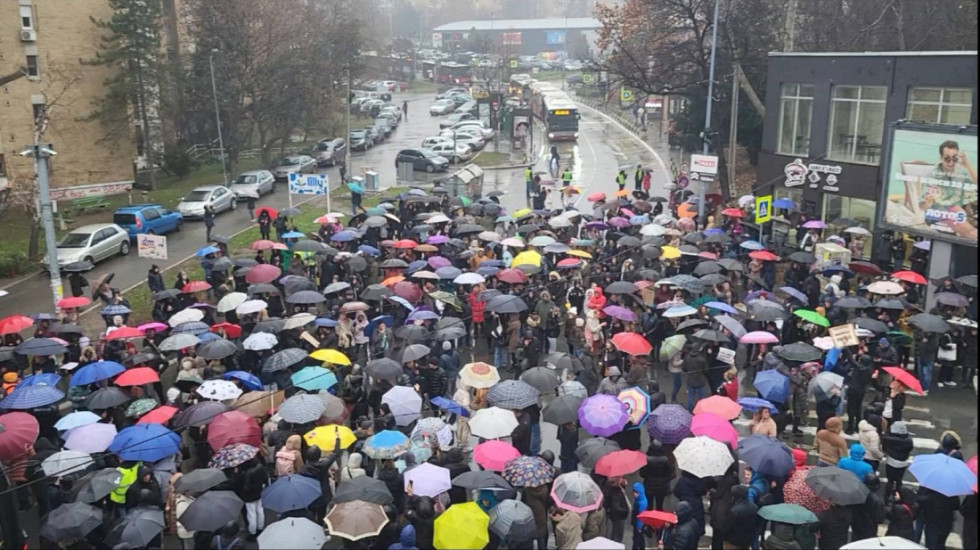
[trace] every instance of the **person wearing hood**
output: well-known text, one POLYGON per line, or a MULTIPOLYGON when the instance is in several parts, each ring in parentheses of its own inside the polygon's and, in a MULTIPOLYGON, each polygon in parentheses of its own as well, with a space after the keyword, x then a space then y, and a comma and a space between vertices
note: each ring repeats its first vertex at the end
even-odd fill
POLYGON ((845 431, 848 435, 855 433, 863 411, 863 401, 872 377, 873 370, 872 357, 865 353, 859 355, 853 363, 849 373, 849 380, 846 393, 848 421, 845 431))
POLYGON ((396 510, 402 510, 404 503, 404 481, 403 474, 397 468, 393 460, 389 459, 384 459, 381 463, 377 476, 380 481, 384 482, 393 498, 394 503, 396 510))
POLYGON ((708 396, 708 380, 706 374, 709 367, 709 362, 702 348, 697 348, 690 351, 684 359, 682 369, 686 376, 687 396, 688 396, 687 405, 688 411, 692 411, 697 401, 708 396))
POLYGON ((538 339, 542 346, 542 352, 547 353, 550 351, 557 351, 556 344, 557 346, 556 338, 551 338, 547 337, 552 310, 558 307, 552 299, 550 292, 542 291, 533 311, 538 315, 540 322, 536 330, 538 339))
POLYGON ((686 502, 691 506, 691 512, 702 531, 705 524, 703 498, 707 493, 707 485, 705 480, 697 477, 685 471, 681 470, 680 474, 674 487, 674 495, 679 501, 686 502))
POLYGON ((749 500, 748 495, 749 491, 747 487, 737 484, 731 488, 731 494, 732 504, 730 510, 730 524, 732 528, 726 531, 723 537, 724 542, 735 548, 747 548, 753 543, 754 534, 758 531, 755 527, 759 522, 757 505, 749 500))
POLYGON ((237 476, 236 493, 245 503, 245 513, 249 537, 254 537, 263 530, 265 525, 264 508, 261 501, 261 495, 264 488, 268 485, 270 480, 267 467, 260 460, 252 460, 246 467, 241 476, 237 476))
POLYGON ((932 550, 945 548, 946 540, 953 527, 954 515, 960 506, 959 496, 948 496, 920 485, 916 498, 918 513, 914 525, 913 541, 920 541, 924 530, 925 536, 924 545, 932 550))
POLYGON ((946 430, 941 434, 940 441, 940 447, 935 450, 933 454, 943 454, 957 459, 963 461, 963 456, 960 450, 962 444, 960 436, 954 431, 950 430, 946 430))
POLYGON ((666 497, 671 493, 671 483, 676 475, 676 466, 672 458, 668 454, 659 440, 653 439, 648 446, 646 463, 639 472, 643 480, 645 492, 648 498, 648 509, 663 510, 666 497))
POLYGON ((708 493, 709 501, 710 525, 713 531, 712 542, 712 549, 722 550, 723 542, 731 531, 738 526, 732 522, 731 510, 734 503, 732 495, 732 488, 740 484, 736 472, 738 467, 734 464, 723 475, 712 478, 711 482, 713 486, 708 493))
POLYGON ((646 547, 646 541, 644 533, 645 524, 636 517, 639 513, 648 509, 648 500, 646 495, 644 486, 642 482, 634 482, 632 485, 633 501, 633 505, 631 509, 631 515, 633 523, 632 544, 633 550, 644 550, 646 547))
POLYGON ((606 511, 606 515, 610 523, 610 528, 606 537, 614 541, 621 543, 623 539, 625 523, 631 516, 630 509, 630 501, 626 496, 625 490, 626 480, 620 477, 607 479, 603 487, 603 502, 602 504, 606 511))
POLYGON ((548 528, 548 509, 550 501, 549 486, 546 484, 535 487, 527 487, 522 490, 522 499, 532 511, 534 517, 535 529, 532 535, 533 540, 536 541, 536 546, 537 550, 547 550, 548 528))
POLYGON ((816 433, 815 442, 815 449, 818 454, 818 466, 833 466, 838 464, 839 460, 848 455, 848 450, 846 441, 840 434, 842 426, 842 420, 838 417, 832 417, 826 420, 826 428, 820 430, 816 433))
POLYGON ((410 483, 406 488, 406 507, 404 515, 414 528, 415 532, 415 545, 422 550, 433 550, 434 522, 436 515, 436 507, 432 498, 424 496, 420 497, 413 494, 413 489, 410 483))
POLYGON ((849 456, 840 459, 837 466, 842 469, 847 470, 855 474, 862 481, 869 475, 875 475, 872 467, 864 460, 866 453, 865 448, 859 443, 853 443, 850 448, 849 456))
POLYGON ((596 393, 616 396, 629 387, 626 381, 622 379, 620 368, 612 366, 607 369, 605 378, 600 383, 596 393))
MULTIPOLYGON (((910 487, 902 487, 889 495, 886 505, 886 517, 888 525, 885 536, 896 536, 911 540, 915 537, 914 524, 917 513, 916 495, 910 487)), ((976 548, 976 546, 967 546, 964 539, 964 548, 976 548)))
POLYGON ((667 529, 664 536, 664 550, 688 550, 698 548, 699 542, 704 530, 700 523, 696 519, 694 510, 689 502, 682 501, 675 507, 675 514, 677 518, 677 524, 667 529))
POLYGON ((888 433, 881 436, 883 453, 885 458, 886 483, 885 494, 889 495, 901 489, 903 477, 910 462, 910 454, 913 450, 914 444, 905 422, 897 421, 890 426, 888 433))
POLYGON ((886 510, 884 502, 878 494, 880 487, 880 481, 875 473, 870 473, 862 480, 869 490, 865 503, 853 506, 852 539, 856 541, 872 538, 876 536, 879 524, 884 523, 886 516, 886 510))
POLYGON ((399 535, 398 542, 388 546, 388 550, 418 550, 418 548, 415 544, 416 540, 416 532, 415 527, 411 524, 403 526, 399 535))
POLYGON ((557 550, 574 550, 583 542, 582 535, 582 520, 579 514, 558 508, 554 509, 550 517, 554 523, 554 527, 556 546, 557 550))
POLYGON ((871 466, 873 471, 877 472, 881 461, 884 457, 881 445, 879 430, 883 423, 881 417, 874 413, 874 409, 865 410, 864 417, 858 425, 858 441, 864 447, 866 454, 864 460, 871 466))
POLYGON ((832 504, 830 508, 823 512, 818 514, 820 539, 819 546, 820 550, 838 550, 848 542, 849 532, 853 522, 853 507, 832 504))
POLYGON ((129 487, 126 492, 126 498, 127 510, 131 509, 141 504, 141 499, 145 500, 145 495, 141 495, 141 491, 146 490, 150 492, 150 497, 152 500, 151 506, 161 507, 164 503, 161 488, 150 466, 141 465, 138 470, 138 477, 129 487))
POLYGON ((787 503, 796 504, 804 507, 817 514, 829 508, 831 504, 829 500, 817 496, 812 489, 806 482, 807 473, 815 466, 806 466, 807 454, 802 448, 793 448, 792 452, 795 468, 789 475, 783 486, 783 501, 787 503))
POLYGON ((365 469, 362 466, 363 457, 360 453, 354 452, 349 455, 346 465, 341 468, 341 482, 345 481, 349 481, 355 478, 366 475, 365 469))

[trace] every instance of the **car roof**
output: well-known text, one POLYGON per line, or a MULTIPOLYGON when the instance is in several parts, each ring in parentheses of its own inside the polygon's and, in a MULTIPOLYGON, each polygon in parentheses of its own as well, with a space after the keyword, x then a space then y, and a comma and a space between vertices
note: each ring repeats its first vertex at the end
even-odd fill
POLYGON ((72 230, 68 233, 92 233, 103 229, 110 228, 121 230, 116 224, 112 223, 99 223, 97 224, 91 224, 79 227, 72 230))
POLYGON ((196 187, 191 191, 212 191, 219 188, 223 188, 225 186, 219 185, 207 185, 205 186, 200 186, 196 187))
POLYGON ((159 208, 164 208, 161 204, 151 203, 145 203, 143 204, 135 204, 123 206, 116 209, 116 212, 128 212, 139 211, 143 209, 152 207, 159 208))
POLYGON ((266 172, 266 170, 253 170, 251 171, 246 171, 239 174, 240 176, 247 175, 258 175, 264 172, 266 172))

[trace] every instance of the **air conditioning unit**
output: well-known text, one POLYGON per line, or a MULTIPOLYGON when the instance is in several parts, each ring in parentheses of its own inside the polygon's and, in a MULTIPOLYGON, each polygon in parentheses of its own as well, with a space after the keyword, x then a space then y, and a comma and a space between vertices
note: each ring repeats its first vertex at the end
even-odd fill
POLYGON ((35 42, 37 39, 37 34, 36 30, 30 29, 26 30, 20 30, 20 40, 23 42, 35 42))

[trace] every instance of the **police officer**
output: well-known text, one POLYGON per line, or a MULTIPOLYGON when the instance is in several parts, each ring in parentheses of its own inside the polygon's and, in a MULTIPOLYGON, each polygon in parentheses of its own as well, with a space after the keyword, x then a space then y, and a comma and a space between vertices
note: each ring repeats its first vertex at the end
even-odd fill
POLYGON ((561 176, 563 188, 568 188, 571 184, 573 176, 571 171, 569 167, 566 167, 563 172, 561 176))
POLYGON ((531 166, 526 166, 524 170, 524 176, 526 184, 526 198, 529 202, 532 195, 533 190, 532 186, 533 180, 533 172, 531 166))

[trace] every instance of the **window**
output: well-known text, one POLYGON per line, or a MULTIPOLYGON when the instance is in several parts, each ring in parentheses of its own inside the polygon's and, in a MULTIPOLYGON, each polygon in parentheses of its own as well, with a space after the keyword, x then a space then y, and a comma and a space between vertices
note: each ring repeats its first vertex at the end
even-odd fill
MULTIPOLYGON (((839 218, 847 218, 857 221, 860 226, 873 232, 874 228, 876 205, 875 201, 847 197, 831 194, 824 194, 823 201, 823 214, 822 219, 830 222, 839 218)), ((863 257, 868 258, 871 252, 872 238, 864 237, 863 257)), ((855 260, 860 258, 851 258, 855 260)))
POLYGON ((908 120, 932 123, 966 125, 970 123, 973 95, 972 90, 967 88, 911 88, 909 95, 907 115, 908 120))
POLYGON ((806 157, 809 153, 809 145, 814 89, 812 85, 792 84, 782 84, 781 91, 778 153, 806 157))
POLYGON ((876 164, 880 161, 881 145, 884 129, 885 107, 887 92, 887 87, 843 86, 833 87, 829 136, 828 158, 835 160, 872 164, 876 164))
POLYGON ((26 57, 27 73, 29 77, 39 77, 38 55, 27 55, 26 57))
POLYGON ((2 178, 6 177, 5 164, 5 159, 4 154, 0 153, 0 178, 2 178))
POLYGON ((159 218, 161 213, 155 208, 151 208, 144 211, 143 215, 146 221, 151 221, 159 218))
POLYGON ((22 29, 26 30, 30 30, 34 29, 33 16, 32 8, 29 4, 25 6, 20 6, 19 9, 20 17, 21 21, 22 29))

